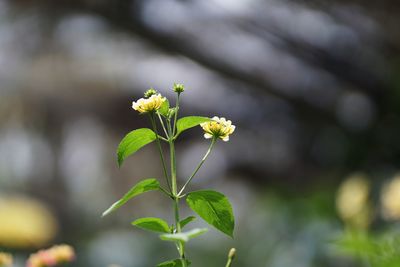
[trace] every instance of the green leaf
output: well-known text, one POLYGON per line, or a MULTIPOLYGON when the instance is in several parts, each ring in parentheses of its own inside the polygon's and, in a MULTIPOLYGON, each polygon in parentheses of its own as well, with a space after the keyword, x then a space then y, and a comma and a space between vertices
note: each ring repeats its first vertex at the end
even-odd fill
POLYGON ((141 218, 134 221, 131 224, 140 228, 151 231, 165 233, 170 233, 170 230, 168 224, 163 220, 158 218, 148 217, 146 218, 141 218))
MULTIPOLYGON (((168 261, 158 264, 157 267, 180 267, 184 266, 182 264, 182 260, 180 259, 176 259, 174 260, 168 261)), ((185 260, 188 267, 189 265, 190 267, 191 262, 187 260, 185 260)))
POLYGON ((184 117, 179 119, 177 122, 177 136, 182 132, 188 129, 196 126, 204 122, 210 121, 210 118, 199 116, 187 116, 189 117, 184 117))
POLYGON ((190 208, 198 214, 202 218, 208 223, 216 228, 222 232, 228 235, 233 238, 234 222, 234 217, 231 205, 228 199, 222 194, 218 192, 210 190, 201 190, 199 191, 195 191, 188 194, 186 200, 190 208))
POLYGON ((160 185, 158 181, 153 178, 149 178, 151 179, 146 179, 141 181, 131 188, 128 193, 127 193, 119 200, 112 205, 105 211, 104 211, 102 215, 103 217, 114 211, 119 208, 123 205, 129 200, 143 193, 154 190, 158 190, 160 185))
POLYGON ((121 166, 126 157, 127 157, 133 154, 141 148, 146 145, 150 143, 156 139, 156 134, 150 129, 146 128, 143 128, 132 131, 125 136, 120 143, 117 150, 118 161, 118 165, 121 166))
POLYGON ((169 110, 170 105, 168 99, 166 99, 163 103, 158 111, 159 113, 165 117, 167 117, 169 110))
POLYGON ((181 228, 184 228, 187 224, 196 219, 196 217, 194 216, 190 216, 180 221, 180 224, 181 228))
POLYGON ((160 235, 160 237, 162 240, 169 241, 174 241, 174 242, 178 241, 187 242, 191 239, 196 237, 208 231, 208 229, 206 228, 196 228, 187 232, 184 232, 172 234, 164 234, 160 235))

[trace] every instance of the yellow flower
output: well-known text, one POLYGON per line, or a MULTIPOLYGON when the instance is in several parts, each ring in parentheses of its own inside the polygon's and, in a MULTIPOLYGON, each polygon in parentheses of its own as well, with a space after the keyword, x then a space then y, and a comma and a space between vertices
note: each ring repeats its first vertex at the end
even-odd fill
POLYGON ((400 174, 398 174, 388 183, 384 185, 381 196, 382 212, 384 218, 388 220, 400 220, 400 174))
POLYGON ((160 109, 161 105, 166 101, 166 98, 161 96, 161 94, 155 94, 153 95, 152 95, 148 98, 141 98, 135 102, 136 101, 133 101, 132 106, 133 109, 138 111, 139 113, 143 113, 155 111, 159 109, 160 109))
POLYGON ((368 181, 366 176, 362 173, 355 173, 351 175, 341 184, 337 193, 336 202, 336 207, 339 215, 344 222, 348 225, 354 227, 363 229, 367 228, 371 221, 371 216, 372 212, 369 200, 370 192, 370 185, 368 181))
POLYGON ((0 252, 0 267, 7 267, 12 266, 13 261, 12 256, 12 255, 8 253, 0 252))
POLYGON ((44 204, 34 199, 18 195, 0 196, 0 246, 4 247, 24 249, 32 247, 37 247, 45 245, 54 238, 57 232, 58 224, 54 216, 44 204))
POLYGON ((229 135, 233 133, 235 129, 235 127, 230 120, 226 120, 226 119, 222 117, 221 118, 214 116, 211 121, 205 122, 200 124, 200 125, 203 129, 205 131, 204 136, 207 139, 214 137, 222 139, 224 141, 229 141, 229 135))

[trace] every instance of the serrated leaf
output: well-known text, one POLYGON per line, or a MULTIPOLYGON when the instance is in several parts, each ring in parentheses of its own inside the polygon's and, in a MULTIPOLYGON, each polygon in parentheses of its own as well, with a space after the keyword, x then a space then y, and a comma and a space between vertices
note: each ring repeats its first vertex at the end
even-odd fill
POLYGON ((166 99, 163 103, 158 111, 159 113, 165 117, 167 116, 169 111, 170 105, 168 99, 166 99))
POLYGON ((208 229, 206 228, 196 228, 187 232, 184 232, 172 234, 166 234, 160 235, 160 237, 162 240, 169 241, 175 241, 187 242, 191 239, 196 237, 208 231, 208 229))
MULTIPOLYGON (((183 266, 182 261, 181 259, 177 259, 169 261, 168 261, 158 264, 157 267, 181 267, 183 266)), ((190 266, 191 262, 188 260, 186 260, 187 267, 188 266, 190 266)))
POLYGON ((227 198, 221 193, 211 190, 201 190, 199 191, 195 191, 188 194, 186 200, 190 208, 194 211, 203 219, 208 223, 213 226, 217 229, 233 238, 234 222, 234 217, 231 204, 227 198))
POLYGON ((180 221, 180 224, 181 228, 184 228, 187 224, 196 219, 196 217, 194 216, 190 216, 180 221))
POLYGON ((141 148, 146 145, 152 142, 156 139, 156 134, 150 129, 146 128, 143 128, 132 131, 125 136, 120 143, 117 150, 118 161, 118 165, 121 166, 126 157, 127 157, 133 154, 141 148))
POLYGON ((154 190, 158 190, 160 185, 158 181, 157 180, 153 178, 149 178, 141 181, 134 186, 119 200, 110 206, 102 215, 103 217, 114 211, 119 208, 123 205, 129 200, 143 193, 154 190))
POLYGON ((177 135, 178 135, 182 132, 188 129, 196 126, 204 122, 210 121, 210 118, 199 116, 189 116, 181 118, 177 121, 177 135))
POLYGON ((147 218, 141 218, 134 221, 131 224, 140 228, 151 231, 165 233, 170 233, 170 230, 167 222, 159 218, 149 217, 145 217, 147 218))

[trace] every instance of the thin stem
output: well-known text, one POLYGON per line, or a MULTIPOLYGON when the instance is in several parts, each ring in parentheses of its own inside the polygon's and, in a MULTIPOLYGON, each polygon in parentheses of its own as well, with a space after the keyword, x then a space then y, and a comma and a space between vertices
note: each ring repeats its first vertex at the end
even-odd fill
POLYGON ((162 149, 161 144, 158 133, 154 117, 154 113, 152 113, 151 115, 150 113, 150 118, 153 129, 156 135, 156 141, 159 153, 163 168, 164 175, 169 189, 171 192, 171 186, 169 180, 168 172, 167 171, 165 162, 162 149))
MULTIPOLYGON (((176 233, 180 233, 181 231, 180 219, 179 208, 179 197, 177 197, 177 187, 176 164, 176 156, 175 151, 174 140, 171 138, 169 138, 170 152, 170 160, 171 168, 170 166, 171 173, 172 193, 174 200, 174 213, 176 229, 176 233)), ((182 241, 178 241, 177 244, 178 250, 180 257, 181 262, 183 267, 187 267, 186 258, 185 260, 184 244, 182 241)), ((167 120, 167 125, 169 136, 173 136, 173 131, 171 127, 171 124, 169 120, 167 120)))
POLYGON ((229 251, 228 258, 228 259, 225 267, 230 267, 235 257, 236 250, 237 249, 233 248, 229 251))
POLYGON ((177 128, 177 124, 176 126, 178 114, 179 109, 179 105, 180 95, 178 92, 177 97, 176 104, 176 108, 174 116, 174 122, 173 127, 172 136, 176 136, 175 135, 177 128))
POLYGON ((187 185, 189 184, 203 164, 212 150, 216 142, 217 138, 213 137, 209 147, 206 153, 203 157, 202 159, 196 168, 186 182, 180 191, 179 190, 178 196, 180 196, 184 191, 187 185))
POLYGON ((167 137, 168 137, 168 133, 167 132, 163 121, 160 114, 157 112, 158 117, 160 121, 162 127, 166 136, 167 137))

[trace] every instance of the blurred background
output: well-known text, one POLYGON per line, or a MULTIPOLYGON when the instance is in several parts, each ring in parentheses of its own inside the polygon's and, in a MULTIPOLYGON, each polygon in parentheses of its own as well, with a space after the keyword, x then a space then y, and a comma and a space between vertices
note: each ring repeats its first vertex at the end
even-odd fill
MULTIPOLYGON (((101 267, 117 264, 123 267, 147 267, 175 257, 177 253, 171 244, 159 241, 157 236, 132 227, 129 222, 143 216, 159 216, 171 221, 172 208, 162 194, 151 193, 141 196, 108 217, 101 219, 100 214, 141 178, 163 177, 155 147, 149 145, 127 160, 121 169, 117 168, 115 150, 121 138, 132 129, 149 126, 147 119, 132 110, 131 103, 152 86, 173 101, 172 86, 174 82, 183 83, 187 89, 182 96, 182 115, 225 116, 238 127, 228 143, 220 142, 193 183, 193 188, 214 188, 226 194, 233 204, 236 217, 235 239, 230 239, 213 230, 189 244, 189 254, 194 266, 224 266, 229 248, 237 247, 238 256, 234 266, 297 267, 335 267, 358 266, 353 260, 336 252, 331 242, 346 228, 369 229, 373 231, 396 230, 396 222, 400 217, 400 178, 397 174, 400 161, 400 58, 399 3, 393 0, 376 1, 226 0, 57 0, 0 0, 0 247, 15 255, 16 266, 21 266, 29 253, 56 243, 69 243, 77 249, 77 261, 70 266, 101 267)), ((208 148, 208 141, 203 139, 201 127, 183 133, 177 147, 179 177, 187 177, 208 148)), ((193 225, 205 226, 199 219, 193 225)))

